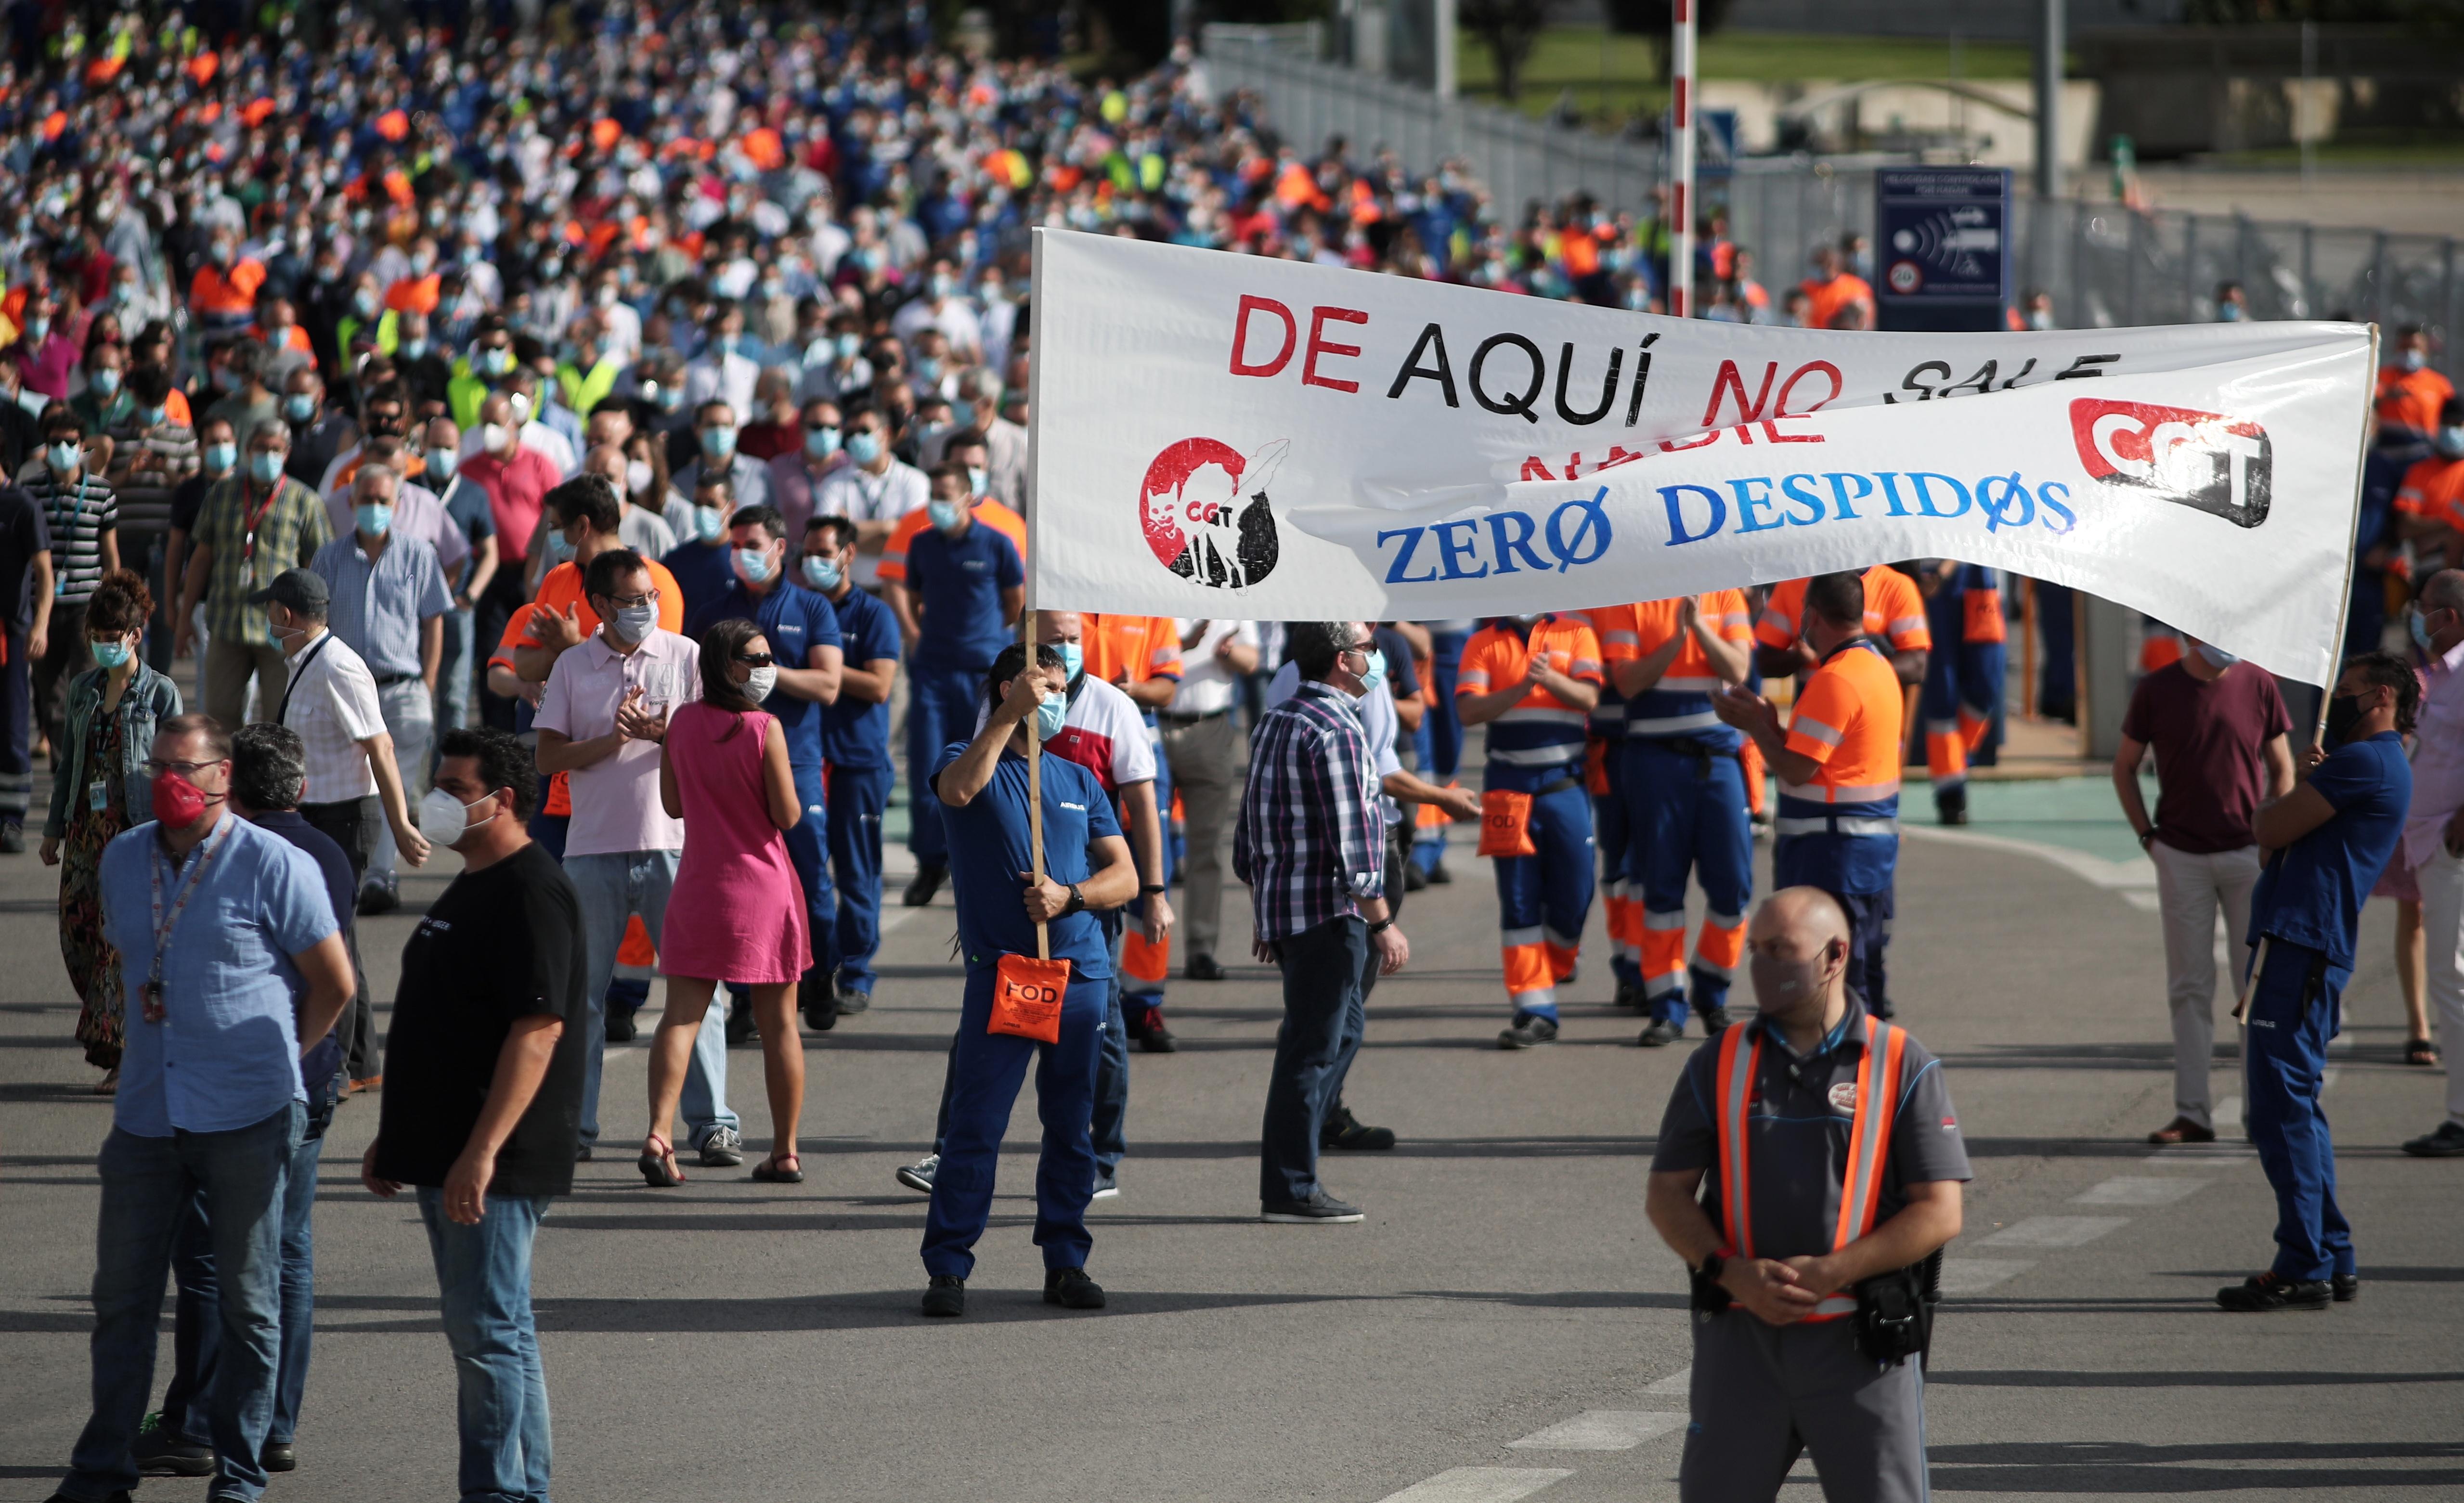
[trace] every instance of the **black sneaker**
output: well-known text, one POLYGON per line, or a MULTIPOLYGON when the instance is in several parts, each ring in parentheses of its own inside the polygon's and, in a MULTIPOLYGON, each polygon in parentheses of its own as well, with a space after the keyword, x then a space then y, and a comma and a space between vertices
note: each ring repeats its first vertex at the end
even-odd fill
POLYGON ((740 1047, 756 1039, 757 1031, 749 1000, 731 998, 725 1027, 726 1044, 731 1048, 740 1047))
POLYGON ((1639 983, 1620 979, 1617 981, 1611 1004, 1619 1008, 1640 1008, 1644 1000, 1639 983))
POLYGON ((583 1144, 577 1147, 576 1154, 576 1163, 592 1162, 593 1155, 592 1145, 583 1144))
POLYGON ((956 1317, 963 1315, 965 1306, 964 1279, 949 1275, 935 1275, 931 1277, 921 1302, 921 1314, 929 1317, 956 1317))
POLYGON ((1106 1308, 1106 1292, 1080 1268, 1047 1270, 1044 1297, 1045 1303, 1072 1310, 1093 1310, 1106 1308))
POLYGON ((2433 1132, 2402 1143, 2403 1151, 2410 1156, 2422 1158, 2464 1157, 2464 1126, 2452 1121, 2443 1122, 2433 1132))
POLYGON ((216 1455, 209 1446, 189 1441, 163 1426, 160 1411, 146 1415, 130 1448, 131 1459, 143 1475, 206 1476, 215 1471, 216 1455))
POLYGON ((1559 1029, 1556 1021, 1537 1014, 1527 1014, 1498 1035, 1498 1044, 1501 1049, 1510 1050, 1526 1050, 1552 1042, 1557 1038, 1559 1029))
POLYGON ((2269 1313, 2286 1310, 2326 1310, 2334 1294, 2328 1280, 2286 1280, 2270 1271, 2251 1277, 2240 1284, 2219 1289, 2215 1299, 2223 1310, 2240 1313, 2269 1313))
POLYGON ((1396 1136, 1390 1128, 1364 1125, 1357 1120, 1347 1107, 1338 1106, 1323 1124, 1320 1137, 1320 1150, 1337 1150, 1351 1152, 1392 1150, 1396 1145, 1396 1136))
POLYGON ((1403 867, 1403 880, 1406 893, 1420 892, 1430 885, 1428 876, 1414 863, 1406 862, 1403 867))
POLYGON ((836 988, 836 1014, 841 1017, 850 1017, 860 1015, 869 1009, 869 992, 840 982, 836 988))
POLYGON ((1142 1051, 1152 1053, 1171 1053, 1177 1051, 1177 1042, 1165 1025, 1159 1007, 1145 1008, 1145 1022, 1136 1036, 1142 1051))
POLYGON ((359 895, 357 903, 358 915, 363 917, 379 916, 394 912, 400 907, 398 891, 382 884, 372 883, 363 887, 359 895))
POLYGON ((1366 1218, 1359 1208, 1335 1199, 1320 1188, 1306 1201, 1265 1204, 1262 1207, 1262 1220, 1267 1223, 1309 1225, 1329 1225, 1360 1223, 1366 1218))
POLYGON ((900 1184, 910 1189, 929 1195, 933 1192, 940 1158, 939 1154, 930 1154, 913 1163, 902 1166, 895 1171, 894 1177, 900 1184))
POLYGON ((1730 1026, 1731 1018, 1725 1006, 1707 1007, 1697 1006, 1695 1010, 1704 1027, 1706 1036, 1715 1037, 1730 1026))
POLYGON ((2357 1273, 2335 1273, 2330 1280, 2333 1302, 2343 1303, 2353 1302, 2358 1298, 2360 1281, 2357 1273))
POLYGON ((297 1470, 296 1444, 287 1442, 268 1442, 261 1452, 260 1464, 267 1472, 287 1472, 297 1470))
POLYGON ((1116 1176, 1099 1173, 1094 1182, 1090 1200, 1117 1199, 1122 1194, 1116 1176))
POLYGON ((1183 970, 1185 978, 1192 981, 1210 982, 1221 982, 1227 978, 1229 972, 1209 954, 1192 954, 1183 970))
POLYGON ((743 1162, 740 1137, 736 1129, 723 1126, 713 1127, 699 1146, 699 1161, 703 1167, 734 1167, 743 1162))
POLYGON ((947 869, 943 867, 926 867, 920 869, 905 889, 902 899, 903 905, 911 908, 928 906, 947 877, 947 869))
MULTIPOLYGON (((133 1503, 132 1493, 126 1490, 121 1490, 108 1494, 100 1503, 133 1503)), ((64 1492, 55 1492, 45 1503, 87 1503, 87 1500, 74 1498, 64 1492)))
POLYGON ((1644 1048, 1660 1048, 1675 1042, 1683 1036, 1682 1026, 1663 1019, 1655 1019, 1641 1031, 1638 1043, 1644 1048))
POLYGON ((14 854, 23 853, 26 845, 22 826, 14 822, 0 824, 0 853, 14 854))
POLYGON ((611 1011, 606 1014, 604 1028, 605 1041, 609 1044, 621 1044, 632 1042, 638 1034, 635 1013, 611 1011))
POLYGON ((1936 795, 1938 821, 1945 826, 1966 826, 1969 822, 1967 795, 1965 786, 1944 789, 1936 795))
POLYGON ((798 994, 800 1010, 805 1027, 815 1031, 828 1031, 833 1028, 843 1010, 840 998, 832 979, 823 977, 805 979, 800 982, 798 994))
POLYGON ((1431 866, 1425 874, 1427 883, 1433 886, 1450 885, 1454 879, 1448 868, 1441 860, 1431 866))

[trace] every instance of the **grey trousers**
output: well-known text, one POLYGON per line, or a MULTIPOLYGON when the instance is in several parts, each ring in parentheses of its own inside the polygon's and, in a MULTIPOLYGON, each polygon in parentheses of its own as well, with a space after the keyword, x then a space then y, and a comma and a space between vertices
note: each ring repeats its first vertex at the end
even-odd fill
POLYGON ((1921 1367, 1916 1360, 1882 1367, 1859 1353, 1848 1319, 1771 1327, 1738 1306, 1716 1315, 1695 1313, 1689 1407, 1692 1414, 1679 1477, 1681 1503, 1771 1503, 1799 1454, 1811 1449, 1826 1503, 1921 1503, 1927 1495, 1921 1367))
MULTIPOLYGON (((1236 763, 1239 736, 1232 715, 1226 714, 1186 725, 1163 725, 1162 749, 1185 809, 1184 895, 1179 915, 1184 954, 1215 956, 1219 940, 1225 863, 1223 846, 1231 811, 1240 791, 1236 763)), ((1169 808, 1157 812, 1168 821, 1169 808)))

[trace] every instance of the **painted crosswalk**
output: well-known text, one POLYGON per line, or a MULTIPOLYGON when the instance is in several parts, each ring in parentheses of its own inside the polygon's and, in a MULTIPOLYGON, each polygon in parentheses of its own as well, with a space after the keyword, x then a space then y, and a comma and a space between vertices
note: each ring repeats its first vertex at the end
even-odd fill
POLYGON ((1541 1450, 1624 1450, 1683 1426, 1688 1419, 1683 1412, 1622 1410, 1590 1410, 1508 1444, 1508 1448, 1541 1450))

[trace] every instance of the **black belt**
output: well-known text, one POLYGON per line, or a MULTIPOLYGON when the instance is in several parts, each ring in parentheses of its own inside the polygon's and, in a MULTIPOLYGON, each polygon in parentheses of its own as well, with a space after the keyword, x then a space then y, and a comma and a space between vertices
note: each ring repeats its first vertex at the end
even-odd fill
POLYGON ((1542 785, 1534 789, 1531 796, 1538 797, 1550 795, 1576 787, 1581 780, 1573 776, 1568 776, 1542 785))
POLYGON ((1198 724, 1227 716, 1232 712, 1228 706, 1218 711, 1196 714, 1178 714, 1156 712, 1156 718, 1159 723, 1181 727, 1198 724))
POLYGON ((375 676, 373 680, 375 686, 381 689, 386 688, 421 677, 420 674, 407 673, 375 676))

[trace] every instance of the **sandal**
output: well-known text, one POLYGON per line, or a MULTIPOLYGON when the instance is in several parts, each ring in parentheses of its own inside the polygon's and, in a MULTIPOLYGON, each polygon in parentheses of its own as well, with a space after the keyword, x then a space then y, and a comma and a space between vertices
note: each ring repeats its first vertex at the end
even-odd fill
POLYGON ((659 1135, 651 1134, 646 1138, 644 1149, 636 1164, 651 1188, 674 1187, 684 1183, 684 1178, 677 1167, 672 1144, 659 1135))
POLYGON ((756 1181, 770 1183, 800 1183, 803 1182, 800 1157, 792 1154, 784 1155, 774 1155, 753 1167, 751 1178, 756 1181), (781 1167, 782 1163, 795 1167, 781 1167))
POLYGON ((2409 1039, 2406 1046, 2405 1060, 2408 1065, 2435 1066, 2440 1062, 2439 1052, 2435 1045, 2427 1038, 2409 1039))

